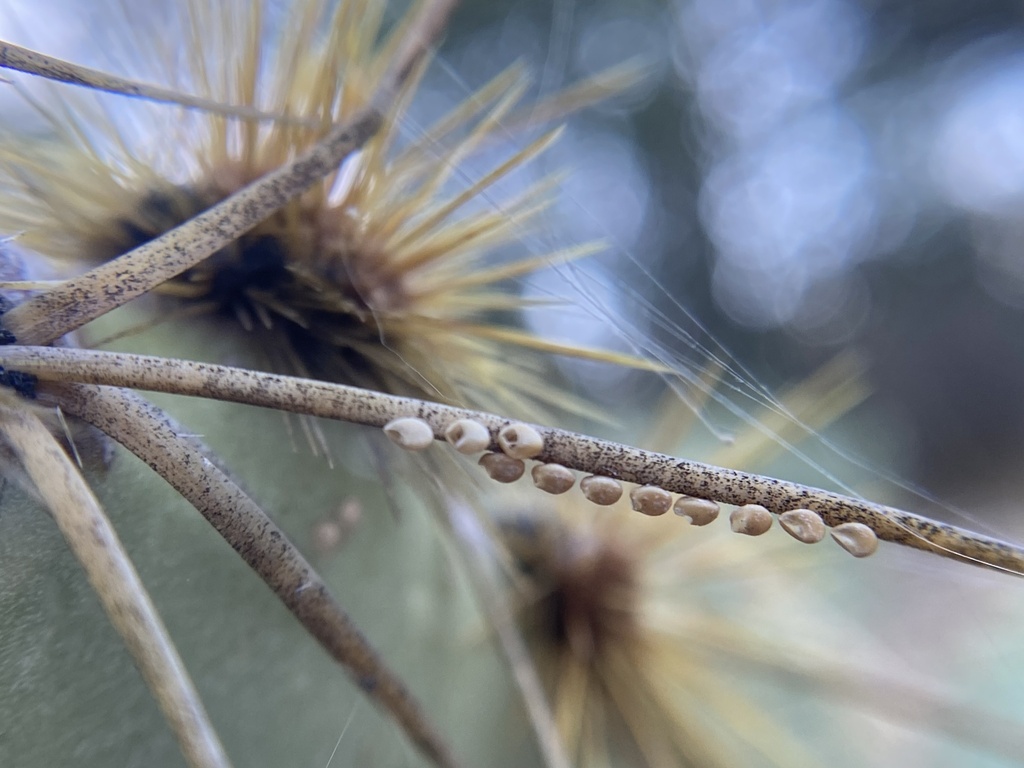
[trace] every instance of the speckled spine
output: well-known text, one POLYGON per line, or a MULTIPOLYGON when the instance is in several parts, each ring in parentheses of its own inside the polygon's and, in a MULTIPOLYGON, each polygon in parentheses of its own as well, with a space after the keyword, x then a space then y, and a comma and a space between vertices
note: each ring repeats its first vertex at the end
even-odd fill
MULTIPOLYGON (((536 460, 643 485, 656 485, 668 491, 740 506, 756 502, 776 514, 800 507, 818 512, 829 527, 857 521, 871 527, 880 539, 958 559, 1024 574, 1024 548, 898 509, 775 478, 704 464, 563 430, 534 425, 544 440, 544 449, 536 460)), ((492 436, 491 450, 500 450, 494 438, 500 429, 513 421, 495 415, 364 390, 353 387, 207 364, 132 355, 52 348, 0 347, 0 365, 46 379, 110 385, 176 393, 251 404, 379 427, 400 416, 423 418, 432 428, 436 439, 444 439, 445 428, 455 419, 472 418, 486 425, 492 436)))
POLYGON ((278 527, 248 495, 211 462, 193 438, 180 438, 179 431, 167 416, 135 394, 121 390, 77 385, 52 385, 43 395, 58 402, 63 410, 96 427, 143 460, 189 501, 262 579, 309 632, 335 660, 346 667, 357 684, 401 725, 407 735, 435 765, 454 768, 458 765, 443 737, 429 722, 424 711, 396 674, 389 668, 334 597, 322 579, 278 527))

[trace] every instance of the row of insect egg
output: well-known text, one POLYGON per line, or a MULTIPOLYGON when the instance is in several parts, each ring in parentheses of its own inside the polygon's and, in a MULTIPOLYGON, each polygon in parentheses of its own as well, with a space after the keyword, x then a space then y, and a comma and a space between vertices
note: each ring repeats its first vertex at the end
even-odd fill
MULTIPOLYGON (((502 452, 485 452, 478 462, 491 478, 502 483, 516 482, 525 472, 525 461, 541 454, 544 447, 543 438, 537 430, 527 424, 513 423, 499 429, 497 440, 502 452)), ((719 507, 715 501, 684 496, 675 499, 670 492, 655 486, 646 485, 633 488, 630 497, 633 509, 649 516, 665 515, 670 509, 696 526, 706 526, 718 517, 719 507)), ((472 454, 487 450, 492 442, 490 432, 483 423, 470 419, 459 419, 449 424, 444 431, 445 438, 459 453, 472 454)), ((383 429, 393 442, 409 450, 423 450, 434 442, 433 428, 423 419, 404 417, 389 422, 383 429)), ((825 537, 827 527, 819 514, 809 509, 793 509, 778 515, 783 529, 797 540, 806 543, 817 543, 825 537)), ((831 528, 832 538, 845 550, 856 557, 865 557, 875 552, 878 542, 874 531, 863 523, 849 522, 831 528)), ((732 531, 752 536, 764 534, 772 525, 773 515, 762 505, 748 504, 735 508, 729 516, 732 531)), ((576 482, 573 471, 559 464, 539 463, 530 470, 535 487, 552 494, 561 494, 570 490, 576 482)), ((579 486, 584 496, 594 504, 605 506, 615 504, 623 495, 623 486, 617 479, 591 474, 580 480, 579 486)))

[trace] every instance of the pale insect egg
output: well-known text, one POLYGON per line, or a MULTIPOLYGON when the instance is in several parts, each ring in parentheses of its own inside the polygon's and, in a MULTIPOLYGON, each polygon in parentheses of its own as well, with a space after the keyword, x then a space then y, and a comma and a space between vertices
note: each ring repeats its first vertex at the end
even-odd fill
POLYGON ((874 531, 865 524, 854 522, 848 522, 835 527, 831 532, 832 538, 845 550, 857 558, 867 557, 875 552, 878 546, 878 540, 874 531))
POLYGON ((758 536, 767 532, 772 524, 772 515, 764 506, 753 504, 748 504, 735 509, 730 516, 730 525, 734 532, 752 536, 758 536))
POLYGON ((826 527, 820 515, 812 510, 806 509, 795 509, 782 513, 779 517, 780 526, 794 538, 804 543, 818 543, 825 537, 826 527))
POLYGON ((575 474, 563 465, 553 464, 537 464, 532 468, 531 473, 535 486, 544 491, 555 495, 567 492, 575 482, 575 474))
POLYGON ((478 453, 487 449, 491 441, 490 434, 486 427, 478 421, 470 419, 459 419, 448 425, 445 431, 445 438, 459 453, 466 454, 478 453))
POLYGON ((640 486, 633 489, 630 493, 630 498, 633 509, 645 515, 652 516, 658 516, 666 514, 672 506, 672 495, 667 491, 656 486, 640 486))
POLYGON ((617 481, 611 478, 600 476, 592 475, 581 479, 580 488, 587 499, 597 505, 606 506, 614 504, 621 498, 623 491, 621 484, 617 481))
POLYGON ((498 434, 498 442, 503 451, 510 457, 518 459, 525 459, 534 457, 542 452, 544 445, 542 436, 535 428, 523 423, 512 423, 502 428, 498 434))
POLYGON ((691 525, 704 526, 714 521, 719 516, 719 504, 710 500, 684 496, 675 501, 674 510, 675 514, 681 517, 689 518, 691 525))
POLYGON ((312 529, 312 542, 313 550, 320 556, 326 555, 338 549, 342 541, 344 532, 340 524, 332 520, 319 521, 312 529))
POLYGON ((403 417, 393 420, 384 426, 383 431, 395 444, 405 449, 415 451, 422 451, 431 445, 434 439, 433 431, 429 424, 421 419, 409 417, 403 417))
POLYGON ((493 480, 503 483, 512 483, 519 479, 525 473, 525 465, 523 461, 506 455, 502 453, 487 453, 480 457, 479 463, 493 480))

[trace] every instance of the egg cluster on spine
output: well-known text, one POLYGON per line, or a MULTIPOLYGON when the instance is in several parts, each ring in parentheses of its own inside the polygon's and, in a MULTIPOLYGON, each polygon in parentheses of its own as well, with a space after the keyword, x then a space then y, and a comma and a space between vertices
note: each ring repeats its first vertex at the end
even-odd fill
MULTIPOLYGON (((516 482, 525 474, 527 461, 544 453, 544 439, 537 429, 527 424, 512 422, 499 429, 494 437, 485 425, 473 419, 459 419, 448 424, 441 436, 459 453, 468 454, 483 452, 478 462, 492 480, 506 484, 516 482)), ((675 499, 669 491, 653 485, 638 485, 630 491, 629 498, 633 510, 650 517, 659 517, 671 510, 694 526, 706 526, 718 518, 719 506, 713 500, 682 496, 675 499)), ((434 431, 427 421, 413 417, 402 417, 385 424, 384 433, 398 446, 413 451, 424 451, 435 439, 434 431)), ((780 527, 800 543, 817 543, 824 539, 827 527, 819 514, 811 509, 798 508, 779 514, 780 527)), ((843 549, 859 559, 877 551, 877 534, 863 523, 849 522, 834 527, 830 535, 843 549)), ((773 526, 774 515, 762 505, 747 504, 735 508, 730 514, 730 526, 733 532, 750 536, 762 536, 773 526)), ((541 490, 556 495, 568 492, 576 483, 573 471, 559 464, 538 462, 530 469, 534 485, 541 490)), ((624 493, 623 484, 617 479, 600 475, 587 475, 578 482, 581 493, 590 502, 599 506, 610 506, 619 502, 624 493)))

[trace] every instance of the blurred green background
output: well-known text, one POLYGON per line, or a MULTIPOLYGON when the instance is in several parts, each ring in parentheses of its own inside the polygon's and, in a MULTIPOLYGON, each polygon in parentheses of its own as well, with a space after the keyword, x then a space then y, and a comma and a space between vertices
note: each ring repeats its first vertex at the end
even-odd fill
MULTIPOLYGON (((882 440, 899 440, 900 471, 941 494, 963 497, 964 488, 1014 488, 1024 432, 1024 264, 1019 240, 1024 231, 1024 23, 1020 4, 1009 0, 901 2, 881 0, 704 0, 650 1, 465 2, 444 51, 452 70, 473 86, 520 56, 539 72, 545 91, 638 55, 651 65, 646 80, 624 96, 574 119, 557 155, 573 171, 565 186, 574 202, 558 208, 559 222, 580 236, 609 237, 620 256, 609 272, 633 270, 621 253, 635 256, 665 290, 648 293, 656 309, 684 328, 694 328, 672 299, 676 299, 762 380, 773 386, 806 374, 841 348, 865 354, 875 394, 871 406, 882 440)), ((640 319, 655 336, 673 343, 648 317, 640 319)))

